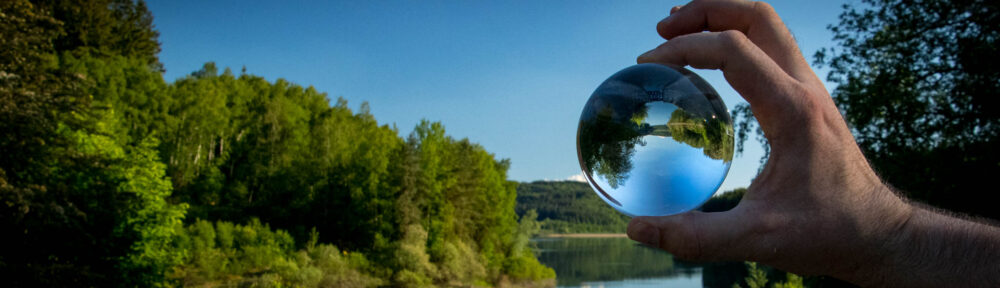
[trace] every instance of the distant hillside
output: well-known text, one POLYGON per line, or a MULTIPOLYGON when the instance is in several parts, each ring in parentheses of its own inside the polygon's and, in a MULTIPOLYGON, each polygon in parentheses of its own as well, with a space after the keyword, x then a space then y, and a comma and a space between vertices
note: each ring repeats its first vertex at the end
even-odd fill
POLYGON ((533 209, 538 213, 538 220, 542 225, 542 234, 553 233, 624 233, 630 218, 618 212, 601 200, 586 183, 571 181, 537 181, 528 183, 520 183, 517 189, 517 204, 515 210, 518 215, 522 215, 526 212, 533 209))
POLYGON ((747 189, 745 188, 738 188, 720 193, 715 195, 697 209, 704 212, 718 212, 730 210, 738 204, 745 193, 747 189))
MULTIPOLYGON (((538 220, 541 224, 541 234, 556 233, 625 233, 630 218, 614 209, 601 200, 588 184, 574 181, 535 181, 528 183, 520 183, 517 189, 517 198, 516 213, 520 216, 530 210, 535 210, 538 214, 538 220)), ((708 212, 713 212, 729 210, 739 202, 746 189, 738 188, 713 197, 699 209, 708 212)))

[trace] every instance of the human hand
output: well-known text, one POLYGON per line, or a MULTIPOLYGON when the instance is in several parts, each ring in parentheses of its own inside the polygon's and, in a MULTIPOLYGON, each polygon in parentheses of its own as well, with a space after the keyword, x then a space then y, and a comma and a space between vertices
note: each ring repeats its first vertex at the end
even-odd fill
POLYGON ((720 69, 731 86, 748 101, 771 146, 770 158, 737 207, 729 211, 716 213, 689 212, 671 216, 634 218, 627 229, 630 238, 666 250, 682 259, 710 261, 733 260, 751 260, 795 273, 811 275, 829 275, 860 284, 874 284, 878 271, 870 268, 884 264, 887 247, 915 210, 882 183, 865 159, 826 89, 804 59, 793 38, 773 9, 767 3, 736 0, 696 1, 671 9, 671 15, 657 24, 657 31, 668 41, 638 58, 639 63, 654 62, 705 69, 720 69))

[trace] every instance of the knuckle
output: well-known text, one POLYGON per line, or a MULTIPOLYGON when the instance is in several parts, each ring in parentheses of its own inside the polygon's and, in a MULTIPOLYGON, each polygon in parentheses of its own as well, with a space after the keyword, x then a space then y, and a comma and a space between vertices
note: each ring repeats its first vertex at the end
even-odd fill
POLYGON ((761 239, 780 231, 787 225, 787 218, 780 214, 769 211, 761 211, 756 219, 751 226, 752 228, 748 236, 752 238, 761 239))
POLYGON ((793 90, 799 100, 799 104, 802 111, 806 114, 804 118, 812 124, 820 124, 827 121, 827 103, 809 89, 800 85, 796 85, 797 89, 793 90))
POLYGON ((786 114, 785 119, 791 120, 783 124, 788 125, 794 125, 794 127, 788 127, 797 129, 813 127, 822 121, 823 102, 818 99, 812 90, 793 79, 788 79, 779 83, 777 89, 786 101, 784 102, 786 114))
POLYGON ((748 43, 749 39, 747 37, 743 32, 736 30, 727 30, 719 33, 719 37, 722 45, 724 45, 729 48, 738 49, 744 49, 748 43))
POLYGON ((776 16, 777 14, 774 8, 768 3, 761 1, 755 1, 752 5, 752 9, 754 14, 764 19, 769 19, 776 16))
POLYGON ((777 247, 787 247, 788 242, 782 234, 794 230, 789 225, 790 220, 787 216, 771 211, 760 211, 752 222, 749 224, 750 228, 743 239, 748 245, 747 257, 756 261, 762 261, 766 262, 772 260, 778 251, 777 247))

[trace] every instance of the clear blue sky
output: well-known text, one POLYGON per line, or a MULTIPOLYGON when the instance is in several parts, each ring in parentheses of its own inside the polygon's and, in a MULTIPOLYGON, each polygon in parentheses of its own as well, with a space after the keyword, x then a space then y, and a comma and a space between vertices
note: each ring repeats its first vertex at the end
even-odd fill
MULTIPOLYGON (((512 159, 509 177, 514 180, 564 179, 580 173, 575 148, 575 133, 582 106, 598 84, 613 73, 634 63, 636 56, 663 43, 654 27, 678 1, 171 1, 148 0, 162 44, 161 61, 165 64, 167 82, 196 71, 206 62, 213 61, 238 73, 245 65, 247 72, 273 80, 281 78, 326 92, 331 98, 344 97, 354 109, 366 100, 379 123, 396 124, 405 136, 422 119, 442 122, 450 135, 479 143, 499 158, 512 159)), ((808 60, 817 49, 831 46, 831 35, 825 26, 836 22, 842 4, 858 1, 770 1, 797 39, 808 60)), ((756 172, 762 151, 756 142, 747 144, 748 150, 735 160, 721 191, 748 186, 756 172)), ((717 89, 730 109, 743 101, 718 71, 695 70, 717 89)), ((819 70, 822 79, 826 70, 819 70)))

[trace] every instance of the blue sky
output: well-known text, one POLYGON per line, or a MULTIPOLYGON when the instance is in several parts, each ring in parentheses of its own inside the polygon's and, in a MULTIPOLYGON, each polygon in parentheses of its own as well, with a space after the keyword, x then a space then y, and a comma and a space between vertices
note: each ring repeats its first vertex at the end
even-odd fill
MULTIPOLYGON (((236 72, 245 66, 248 73, 262 76, 269 80, 284 79, 328 93, 331 98, 344 97, 354 109, 366 100, 379 123, 396 124, 404 136, 422 119, 442 122, 450 135, 479 143, 499 158, 511 158, 510 179, 520 181, 567 178, 580 173, 575 148, 576 126, 584 103, 599 83, 615 72, 633 64, 638 55, 663 43, 654 27, 678 1, 170 1, 149 0, 162 45, 160 60, 165 64, 167 82, 189 74, 211 60, 236 72)), ((770 1, 790 28, 809 61, 817 49, 833 45, 827 25, 836 23, 842 4, 859 1, 770 1)), ((747 186, 755 175, 762 151, 755 141, 735 161, 720 191, 747 186)), ((694 70, 717 89, 730 109, 743 101, 718 71, 694 70)), ((820 78, 825 78, 827 70, 819 69, 820 78)))

